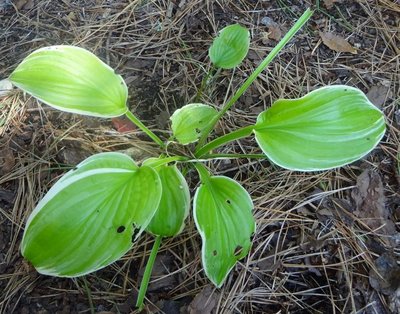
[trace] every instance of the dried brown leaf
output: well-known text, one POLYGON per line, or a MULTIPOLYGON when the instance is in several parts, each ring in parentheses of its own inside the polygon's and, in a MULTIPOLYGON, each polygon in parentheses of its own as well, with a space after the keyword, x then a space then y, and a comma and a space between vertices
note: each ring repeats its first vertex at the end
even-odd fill
POLYGON ((397 263, 396 258, 393 254, 389 253, 385 253, 380 256, 373 262, 375 267, 370 270, 369 277, 369 281, 371 286, 377 291, 387 295, 390 295, 396 292, 400 287, 400 267, 397 263))
MULTIPOLYGON (((155 261, 152 271, 152 278, 158 280, 154 280, 149 283, 148 290, 150 292, 157 292, 171 289, 177 284, 178 280, 177 274, 172 274, 172 269, 174 264, 173 261, 173 256, 169 254, 158 254, 155 261)), ((141 269, 140 275, 143 275, 145 269, 141 269)))
POLYGON ((268 38, 272 39, 276 41, 279 41, 282 37, 282 32, 279 26, 276 24, 277 25, 273 25, 268 28, 268 38))
POLYGON ((342 37, 330 32, 319 32, 321 38, 323 42, 326 46, 332 50, 339 52, 348 52, 353 54, 357 54, 357 50, 351 45, 349 44, 347 40, 342 37))
POLYGON ((0 151, 0 175, 4 175, 10 172, 15 165, 15 158, 13 152, 10 148, 6 147, 1 150, 0 151))
POLYGON ((352 192, 352 197, 355 203, 356 207, 354 214, 360 218, 371 230, 376 230, 377 233, 385 236, 383 240, 389 245, 393 243, 396 232, 395 225, 391 219, 391 215, 388 209, 385 205, 385 199, 382 181, 378 173, 366 169, 357 179, 357 186, 352 192))
POLYGON ((218 303, 219 294, 211 286, 207 286, 199 293, 198 293, 189 306, 189 313, 192 314, 207 314, 216 313, 215 309, 218 303))
POLYGON ((23 6, 23 10, 30 10, 34 8, 34 1, 32 0, 28 0, 26 4, 23 6))
POLYGON ((372 86, 371 88, 366 95, 371 102, 380 109, 390 92, 390 88, 386 86, 382 85, 375 85, 377 86, 372 86))
POLYGON ((127 118, 123 116, 121 117, 115 117, 111 119, 113 125, 116 130, 120 133, 127 133, 132 131, 136 129, 135 125, 127 118))
POLYGON ((331 9, 335 3, 341 2, 338 0, 323 0, 323 2, 324 6, 328 9, 331 9))
POLYGON ((29 10, 33 8, 34 6, 34 1, 32 0, 13 0, 12 2, 16 8, 17 10, 21 10, 21 9, 25 10, 29 10))
POLYGON ((343 222, 348 226, 352 226, 354 222, 352 215, 352 207, 350 203, 346 200, 333 197, 329 197, 324 199, 322 204, 323 208, 317 212, 317 217, 318 215, 319 220, 324 221, 324 216, 330 218, 328 214, 329 213, 333 214, 334 218, 343 222), (327 212, 322 211, 325 209, 327 212))

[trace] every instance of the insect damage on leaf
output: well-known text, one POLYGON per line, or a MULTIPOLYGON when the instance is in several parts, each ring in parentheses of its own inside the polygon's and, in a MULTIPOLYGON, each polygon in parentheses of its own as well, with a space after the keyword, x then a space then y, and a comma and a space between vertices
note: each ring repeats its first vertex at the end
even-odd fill
POLYGON ((117 229, 117 233, 121 233, 125 231, 125 226, 119 226, 117 229))

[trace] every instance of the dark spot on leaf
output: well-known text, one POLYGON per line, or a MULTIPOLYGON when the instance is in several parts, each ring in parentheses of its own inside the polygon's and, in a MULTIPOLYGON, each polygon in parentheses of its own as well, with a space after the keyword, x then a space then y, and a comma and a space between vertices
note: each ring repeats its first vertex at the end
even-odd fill
POLYGON ((367 141, 371 141, 370 140, 369 136, 368 138, 366 138, 367 141))
POLYGON ((201 133, 201 130, 198 128, 197 129, 196 127, 195 132, 199 134, 201 133))
POLYGON ((117 233, 121 233, 124 232, 125 228, 125 226, 119 226, 117 229, 117 233))
POLYGON ((228 198, 226 201, 227 204, 231 204, 231 202, 228 198))
POLYGON ((78 167, 76 166, 73 168, 71 169, 74 171, 78 169, 78 167))
POLYGON ((243 247, 239 245, 237 246, 236 247, 234 253, 235 256, 238 256, 242 253, 243 247))
POLYGON ((213 256, 216 256, 217 255, 217 251, 215 249, 213 252, 213 256))
POLYGON ((348 89, 344 89, 345 93, 347 90, 348 89))
POLYGON ((201 120, 197 123, 202 124, 204 122, 201 120))

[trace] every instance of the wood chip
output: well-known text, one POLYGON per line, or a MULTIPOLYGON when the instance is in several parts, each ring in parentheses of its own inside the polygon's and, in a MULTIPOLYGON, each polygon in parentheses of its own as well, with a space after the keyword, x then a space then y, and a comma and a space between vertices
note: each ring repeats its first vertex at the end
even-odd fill
POLYGON ((349 44, 347 40, 342 37, 330 32, 319 32, 321 38, 323 42, 326 46, 332 50, 339 52, 348 52, 353 54, 357 54, 357 50, 353 46, 349 44))

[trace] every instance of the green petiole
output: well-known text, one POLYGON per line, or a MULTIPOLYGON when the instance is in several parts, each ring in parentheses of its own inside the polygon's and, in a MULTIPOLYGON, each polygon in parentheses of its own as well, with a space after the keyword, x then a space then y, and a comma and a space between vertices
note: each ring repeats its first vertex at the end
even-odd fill
POLYGON ((145 133, 156 143, 162 148, 165 148, 165 143, 155 134, 142 123, 133 113, 128 110, 125 114, 132 122, 133 123, 145 133))
POLYGON ((241 138, 249 136, 252 132, 254 128, 254 125, 249 125, 251 126, 244 127, 232 132, 217 138, 199 149, 195 154, 196 157, 199 158, 206 154, 210 151, 227 143, 241 138))
POLYGON ((211 78, 218 74, 220 72, 220 68, 216 73, 216 69, 213 65, 203 79, 201 83, 201 85, 197 93, 196 94, 195 101, 194 101, 195 103, 199 102, 207 85, 211 78))
POLYGON ((203 164, 199 163, 195 163, 192 165, 194 165, 199 175, 200 179, 201 182, 204 183, 208 182, 210 175, 207 169, 203 164))

